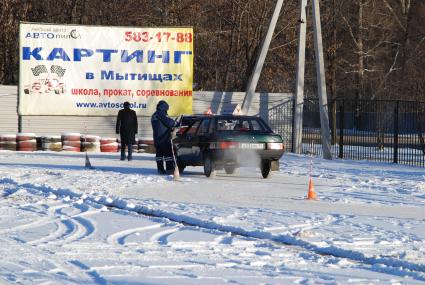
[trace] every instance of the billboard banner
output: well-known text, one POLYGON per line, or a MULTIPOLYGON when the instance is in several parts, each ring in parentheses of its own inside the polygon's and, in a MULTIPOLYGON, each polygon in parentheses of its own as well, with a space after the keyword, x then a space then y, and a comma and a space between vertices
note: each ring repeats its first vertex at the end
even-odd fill
POLYGON ((170 27, 152 28, 116 27, 20 23, 20 63, 19 86, 19 104, 18 111, 20 115, 63 115, 86 116, 109 116, 116 115, 118 110, 122 108, 123 102, 128 101, 138 115, 151 115, 155 110, 157 102, 164 100, 170 104, 169 115, 192 114, 193 51, 193 29, 189 27, 170 27))

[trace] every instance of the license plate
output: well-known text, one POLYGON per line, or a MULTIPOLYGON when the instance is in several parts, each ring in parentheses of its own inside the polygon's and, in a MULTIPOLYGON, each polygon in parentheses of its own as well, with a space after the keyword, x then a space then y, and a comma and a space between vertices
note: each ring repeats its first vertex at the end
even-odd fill
POLYGON ((264 149, 264 144, 262 143, 240 143, 240 148, 245 149, 264 149))

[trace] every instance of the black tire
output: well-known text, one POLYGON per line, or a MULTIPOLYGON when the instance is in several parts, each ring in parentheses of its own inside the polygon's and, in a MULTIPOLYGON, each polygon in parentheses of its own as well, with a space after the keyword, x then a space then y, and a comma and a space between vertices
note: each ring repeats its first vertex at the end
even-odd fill
POLYGON ((212 157, 211 153, 207 152, 204 156, 204 173, 206 177, 215 177, 215 163, 212 157))
POLYGON ((271 175, 271 161, 267 160, 262 160, 261 163, 261 173, 263 178, 269 178, 271 175))
POLYGON ((228 165, 230 166, 224 166, 225 173, 228 174, 234 174, 234 173, 236 169, 237 168, 233 165, 228 165))

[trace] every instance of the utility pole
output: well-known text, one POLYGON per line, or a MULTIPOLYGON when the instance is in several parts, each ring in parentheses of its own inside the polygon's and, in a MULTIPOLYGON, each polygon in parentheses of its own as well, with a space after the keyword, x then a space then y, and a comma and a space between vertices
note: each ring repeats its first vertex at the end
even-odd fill
MULTIPOLYGON (((312 0, 313 4, 313 17, 316 69, 318 92, 321 129, 321 136, 323 152, 324 159, 332 159, 330 148, 330 132, 327 99, 325 75, 322 40, 320 15, 319 0, 312 0)), ((306 31, 307 19, 307 0, 300 0, 301 11, 299 21, 300 25, 299 30, 298 46, 296 90, 294 114, 293 146, 295 153, 301 153, 302 139, 303 106, 304 96, 304 84, 305 62, 306 31)), ((266 35, 263 41, 260 54, 257 59, 255 66, 248 83, 246 93, 242 105, 242 112, 247 115, 249 110, 268 50, 283 2, 283 0, 277 0, 273 15, 266 35)))
POLYGON ((253 71, 251 75, 247 86, 247 90, 242 104, 242 110, 244 114, 248 114, 249 109, 251 105, 253 97, 254 97, 256 88, 264 63, 274 31, 281 9, 284 0, 277 0, 273 15, 268 28, 267 34, 263 40, 261 50, 257 58, 255 66, 253 71))
MULTIPOLYGON (((319 106, 321 126, 321 137, 323 153, 323 157, 326 159, 333 159, 330 150, 330 134, 326 87, 322 40, 319 3, 318 0, 312 0, 313 4, 313 17, 314 39, 316 66, 317 84, 318 88, 319 106)), ((295 153, 301 153, 302 139, 303 104, 304 96, 304 84, 305 62, 306 29, 307 21, 307 16, 306 12, 307 6, 307 0, 300 0, 301 11, 299 21, 300 25, 299 30, 297 63, 297 73, 296 90, 294 114, 293 146, 295 153)))
POLYGON ((329 116, 328 109, 326 88, 325 73, 324 65, 323 48, 322 41, 321 24, 320 15, 319 0, 313 0, 313 18, 315 50, 316 66, 317 84, 318 88, 319 106, 321 126, 321 133, 322 143, 323 157, 326 159, 332 159, 330 148, 330 139, 329 116))
POLYGON ((293 151, 296 153, 301 153, 302 139, 303 110, 304 92, 305 59, 306 35, 307 18, 306 16, 307 4, 307 0, 300 0, 301 8, 300 15, 300 19, 298 20, 299 26, 298 46, 297 61, 296 86, 295 102, 294 111, 294 119, 293 142, 293 151))

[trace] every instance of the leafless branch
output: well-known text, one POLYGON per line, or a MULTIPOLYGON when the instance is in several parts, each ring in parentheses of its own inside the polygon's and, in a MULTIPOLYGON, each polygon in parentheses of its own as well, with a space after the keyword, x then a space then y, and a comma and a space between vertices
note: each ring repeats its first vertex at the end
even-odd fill
POLYGON ((399 69, 397 68, 395 68, 397 61, 400 49, 401 48, 398 48, 396 53, 392 64, 385 75, 383 77, 379 85, 376 89, 376 92, 372 95, 371 99, 374 100, 378 94, 382 91, 381 89, 384 84, 385 84, 388 77, 391 73, 399 69))
POLYGON ((402 24, 399 18, 392 7, 391 6, 388 2, 387 0, 382 0, 386 6, 390 11, 393 15, 396 21, 402 29, 404 31, 406 31, 406 29, 405 25, 402 24))
POLYGON ((348 28, 349 30, 350 35, 353 41, 357 48, 359 47, 359 45, 357 41, 355 36, 354 35, 352 28, 345 16, 341 15, 341 17, 344 22, 348 28))

